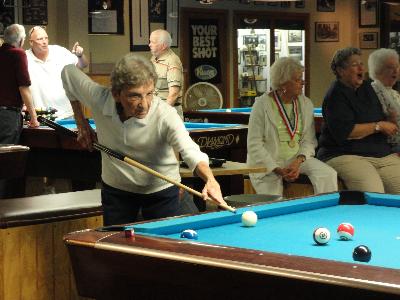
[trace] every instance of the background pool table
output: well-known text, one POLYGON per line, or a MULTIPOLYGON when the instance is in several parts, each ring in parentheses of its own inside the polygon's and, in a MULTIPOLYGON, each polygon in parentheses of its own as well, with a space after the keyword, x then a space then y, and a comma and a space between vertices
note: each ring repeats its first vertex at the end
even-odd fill
POLYGON ((400 261, 398 254, 400 247, 400 196, 357 192, 342 192, 249 207, 240 208, 236 215, 229 212, 216 212, 177 218, 173 218, 133 225, 135 236, 127 239, 122 232, 105 232, 91 231, 71 233, 64 238, 70 254, 78 290, 82 296, 91 297, 111 296, 123 298, 130 296, 145 295, 183 298, 200 299, 204 297, 231 299, 383 299, 399 298, 400 293, 400 261), (352 258, 353 247, 364 243, 372 249, 372 260, 368 263, 355 262, 352 258), (352 241, 340 241, 334 232, 341 222, 351 222, 355 227, 355 235, 352 241), (313 229, 321 226, 327 227, 332 233, 331 241, 326 246, 317 246, 312 239, 313 229), (243 227, 240 222, 241 212, 253 209, 260 216, 256 227, 243 227), (199 240, 180 239, 180 231, 191 228, 199 233, 199 240))
MULTIPOLYGON (((23 128, 20 144, 30 147, 26 168, 26 176, 57 178, 65 178, 77 181, 76 186, 72 186, 74 190, 93 188, 94 182, 100 180, 101 170, 101 157, 98 151, 89 152, 81 147, 78 143, 75 138, 58 133, 54 130, 46 126, 42 126, 38 128, 23 128)), ((191 137, 200 147, 203 152, 207 153, 210 157, 223 158, 230 161, 245 162, 247 150, 247 126, 238 124, 185 123, 191 137)), ((75 129, 76 125, 74 120, 63 120, 58 122, 69 129, 75 129)), ((236 186, 243 187, 243 181, 240 185, 234 182, 240 179, 237 177, 227 179, 231 187, 236 186)), ((95 127, 93 120, 89 120, 93 127, 95 127)), ((243 193, 243 190, 238 190, 237 193, 243 193)), ((225 190, 227 195, 233 194, 225 190)))
MULTIPOLYGON (((251 111, 252 107, 245 107, 241 108, 230 108, 216 109, 212 109, 193 111, 188 111, 184 112, 184 120, 188 122, 204 122, 227 123, 248 124, 251 111)), ((318 133, 320 133, 323 120, 322 115, 322 108, 314 108, 314 116, 316 131, 318 133)))

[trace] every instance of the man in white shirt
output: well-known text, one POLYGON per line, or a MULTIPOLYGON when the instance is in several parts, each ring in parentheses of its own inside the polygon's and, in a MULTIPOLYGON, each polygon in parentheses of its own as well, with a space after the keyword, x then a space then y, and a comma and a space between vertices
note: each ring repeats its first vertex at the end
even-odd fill
MULTIPOLYGON (((199 146, 194 143, 175 109, 157 96, 153 96, 157 75, 150 61, 130 53, 121 59, 116 65, 111 75, 111 89, 98 85, 77 68, 71 65, 66 66, 62 72, 62 81, 68 97, 72 103, 78 99, 91 110, 95 121, 98 140, 103 145, 126 155, 156 171, 175 180, 180 182, 179 166, 174 151, 179 152, 192 171, 206 182, 202 193, 204 198, 209 197, 222 204, 226 204, 222 197, 219 185, 215 179, 208 165, 208 156, 200 151, 199 146)), ((105 225, 129 223, 136 221, 138 212, 141 208, 143 219, 149 219, 180 215, 179 194, 179 188, 161 179, 129 165, 102 152, 102 201, 105 225)), ((91 138, 87 138, 87 146, 90 146, 91 138)), ((81 127, 90 125, 86 122, 81 127)))
POLYGON ((28 58, 28 67, 31 80, 31 84, 30 88, 35 108, 39 109, 42 108, 46 109, 50 107, 56 109, 56 119, 64 119, 74 116, 73 109, 81 109, 80 105, 71 108, 71 104, 66 96, 62 85, 61 76, 61 72, 64 66, 69 64, 73 64, 81 68, 87 67, 88 62, 83 52, 83 48, 76 42, 71 52, 66 48, 56 45, 49 45, 48 35, 45 29, 39 26, 34 26, 29 32, 29 40, 31 47, 26 53, 28 58))

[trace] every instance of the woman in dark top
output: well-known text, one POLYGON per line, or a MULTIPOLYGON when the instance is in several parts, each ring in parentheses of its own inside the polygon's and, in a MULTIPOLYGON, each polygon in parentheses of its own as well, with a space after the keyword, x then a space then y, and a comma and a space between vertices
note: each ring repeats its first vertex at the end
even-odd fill
POLYGON ((391 153, 391 147, 387 141, 387 136, 393 136, 398 130, 397 125, 386 120, 380 103, 370 83, 363 81, 364 68, 361 58, 361 51, 356 48, 347 48, 336 51, 330 66, 337 78, 333 83, 325 96, 322 108, 324 123, 319 140, 319 150, 317 156, 335 169, 348 189, 364 191, 400 194, 400 157, 396 154, 391 153))

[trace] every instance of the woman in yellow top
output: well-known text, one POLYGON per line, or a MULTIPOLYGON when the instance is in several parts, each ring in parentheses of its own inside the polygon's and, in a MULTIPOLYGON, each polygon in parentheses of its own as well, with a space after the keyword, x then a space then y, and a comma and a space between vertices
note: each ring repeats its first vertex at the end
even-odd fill
POLYGON ((337 191, 337 174, 335 170, 314 157, 317 142, 315 134, 313 107, 312 101, 302 94, 304 83, 303 76, 304 68, 297 59, 286 57, 281 57, 271 67, 270 75, 272 91, 264 94, 256 99, 250 116, 247 143, 247 163, 251 166, 262 165, 267 168, 267 173, 249 174, 252 184, 258 194, 273 194, 282 195, 283 189, 283 180, 290 182, 296 180, 300 174, 307 174, 313 186, 315 194, 337 191))

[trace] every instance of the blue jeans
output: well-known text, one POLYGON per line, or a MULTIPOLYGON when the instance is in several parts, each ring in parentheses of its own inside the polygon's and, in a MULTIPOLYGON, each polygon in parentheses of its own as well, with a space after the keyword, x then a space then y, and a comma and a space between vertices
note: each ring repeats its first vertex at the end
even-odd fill
POLYGON ((179 202, 179 189, 175 186, 170 187, 158 192, 150 194, 141 194, 128 192, 111 187, 103 182, 102 193, 101 191, 103 211, 103 222, 105 226, 131 223, 137 221, 138 213, 140 209, 141 211, 143 219, 147 220, 159 218, 175 216, 181 214, 179 202))

